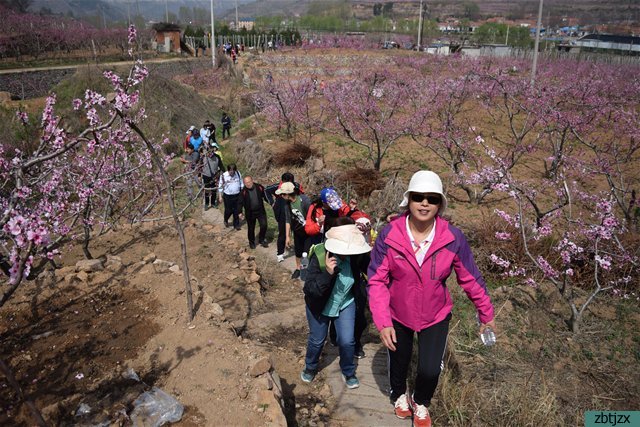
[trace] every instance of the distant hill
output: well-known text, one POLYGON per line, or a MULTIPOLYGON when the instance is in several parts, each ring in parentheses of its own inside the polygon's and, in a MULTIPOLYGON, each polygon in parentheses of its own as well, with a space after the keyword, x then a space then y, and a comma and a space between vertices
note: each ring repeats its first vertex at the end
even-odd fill
MULTIPOLYGON (((622 22, 633 22, 640 23, 640 0, 545 0, 544 5, 544 18, 547 23, 559 22, 563 18, 576 18, 583 24, 622 22)), ((478 6, 477 11, 478 16, 502 16, 514 19, 531 19, 537 15, 539 0, 425 0, 426 14, 433 19, 450 17, 448 16, 462 17, 466 11, 465 6, 472 3, 478 6)), ((278 15, 291 17, 305 14, 314 0, 256 0, 238 7, 239 17, 273 16, 278 15)), ((419 14, 419 0, 345 0, 350 4, 354 15, 359 18, 369 18, 373 16, 374 5, 379 4, 393 3, 392 14, 395 18, 414 17, 419 14)), ((233 19, 235 11, 229 10, 227 14, 220 16, 233 19)), ((325 3, 336 3, 331 0, 320 0, 325 3)))
MULTIPOLYGON (((198 9, 210 10, 210 0, 166 0, 140 0, 32 0, 29 10, 33 12, 47 11, 56 14, 71 15, 79 18, 104 14, 107 21, 125 20, 129 16, 140 14, 147 20, 161 21, 165 19, 165 3, 167 11, 179 16, 181 7, 191 10, 198 9)), ((221 15, 235 9, 235 0, 215 0, 216 15, 221 15)), ((252 0, 238 0, 239 9, 252 0)))
MULTIPOLYGON (((239 18, 254 18, 260 16, 277 16, 294 17, 306 14, 313 3, 321 5, 345 1, 351 6, 352 16, 363 19, 372 18, 375 5, 394 4, 390 9, 390 15, 396 18, 415 17, 419 12, 419 0, 237 0, 239 18)), ((139 13, 147 20, 165 20, 165 0, 32 0, 30 11, 37 12, 44 10, 57 14, 72 15, 76 17, 97 16, 104 17, 107 21, 122 20, 139 13)), ((562 18, 576 18, 580 24, 631 23, 640 23, 640 0, 545 0, 544 5, 544 23, 553 24, 561 22, 562 18)), ((461 17, 470 12, 474 13, 474 18, 490 16, 502 16, 513 19, 532 19, 537 15, 538 0, 424 0, 427 16, 433 19, 451 17, 461 17), (478 8, 467 9, 474 3, 478 8)), ((166 0, 166 7, 170 13, 180 16, 181 8, 191 10, 198 9, 209 11, 210 0, 166 0)), ((218 19, 230 20, 235 18, 235 0, 215 0, 216 8, 215 14, 218 19)))

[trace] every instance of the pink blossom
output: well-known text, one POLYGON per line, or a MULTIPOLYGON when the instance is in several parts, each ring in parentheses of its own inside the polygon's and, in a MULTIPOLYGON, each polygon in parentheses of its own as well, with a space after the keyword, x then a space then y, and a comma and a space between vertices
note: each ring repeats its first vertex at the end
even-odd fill
POLYGON ((612 263, 612 259, 610 256, 606 255, 602 257, 598 255, 596 255, 594 259, 599 265, 602 269, 606 270, 610 270, 611 268, 612 263))
POLYGON ((538 256, 537 261, 544 275, 551 278, 557 278, 560 274, 548 263, 546 259, 541 256, 538 256))
POLYGON ((495 264, 501 267, 506 269, 510 267, 511 263, 509 261, 502 258, 494 254, 491 254, 490 257, 491 261, 495 264))
POLYGON ((137 31, 135 25, 130 25, 128 29, 128 42, 131 46, 132 45, 136 43, 137 35, 137 31))
POLYGON ((495 234, 495 238, 498 240, 504 241, 512 239, 511 238, 511 233, 505 232, 496 232, 495 234))
POLYGON ((16 114, 17 118, 21 121, 22 124, 27 125, 28 123, 29 117, 27 113, 22 111, 17 111, 16 114))
POLYGON ((15 236, 19 235, 22 231, 21 227, 25 220, 22 216, 17 216, 12 218, 7 222, 5 226, 5 230, 11 233, 11 234, 15 236))
POLYGON ((502 219, 509 224, 513 226, 515 223, 515 222, 512 216, 507 213, 501 210, 497 209, 495 209, 494 212, 502 219))

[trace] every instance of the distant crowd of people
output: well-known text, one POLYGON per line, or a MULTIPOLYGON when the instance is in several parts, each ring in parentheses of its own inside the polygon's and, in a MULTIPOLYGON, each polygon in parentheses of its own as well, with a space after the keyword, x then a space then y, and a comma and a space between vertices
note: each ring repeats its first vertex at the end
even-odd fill
POLYGON ((357 199, 345 201, 334 187, 324 187, 316 197, 309 197, 291 172, 282 173, 280 181, 266 186, 254 181, 251 176, 242 176, 235 164, 229 164, 224 171, 211 123, 206 122, 201 130, 191 129, 184 160, 194 170, 202 157, 201 174, 205 190, 205 208, 216 206, 213 194, 217 182, 218 201, 224 204, 224 225, 241 231, 241 217, 246 219, 248 245, 252 250, 259 244, 267 248, 267 204, 273 211, 278 229, 275 255, 278 262, 284 261, 286 248, 293 248, 296 267, 291 277, 304 280, 303 290, 309 331, 304 368, 300 375, 302 382, 311 383, 319 371, 320 356, 326 341, 338 347, 340 368, 347 389, 359 388, 355 359, 366 357, 361 337, 367 328, 366 307, 370 309, 373 321, 388 352, 388 368, 391 401, 397 418, 412 418, 414 426, 431 427, 431 419, 428 408, 437 387, 447 340, 453 302, 445 283, 454 270, 459 284, 477 309, 480 334, 490 327, 495 332, 494 310, 484 281, 475 263, 466 239, 461 231, 441 217, 448 204, 439 176, 431 171, 416 171, 402 197, 399 213, 388 219, 389 223, 373 238, 370 217, 358 207, 357 199), (414 339, 418 346, 415 384, 411 393, 407 387, 407 375, 412 358, 414 339), (256 239, 256 223, 260 230, 256 239))

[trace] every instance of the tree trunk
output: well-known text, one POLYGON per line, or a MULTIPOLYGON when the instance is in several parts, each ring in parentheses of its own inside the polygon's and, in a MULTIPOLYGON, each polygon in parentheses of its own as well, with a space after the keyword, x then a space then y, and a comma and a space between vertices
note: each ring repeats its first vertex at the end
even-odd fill
POLYGON ((174 221, 175 227, 178 233, 181 245, 181 249, 185 287, 187 298, 187 308, 189 323, 193 320, 194 315, 193 308, 193 299, 188 262, 187 249, 186 241, 183 228, 174 203, 172 184, 153 145, 148 141, 139 127, 133 123, 129 123, 130 127, 141 137, 145 144, 151 155, 152 162, 161 175, 164 183, 167 189, 167 198, 174 221))

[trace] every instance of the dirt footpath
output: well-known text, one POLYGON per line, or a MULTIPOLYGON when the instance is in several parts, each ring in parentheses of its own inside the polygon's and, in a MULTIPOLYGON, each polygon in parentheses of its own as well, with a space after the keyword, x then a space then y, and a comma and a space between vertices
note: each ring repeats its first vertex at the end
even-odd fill
MULTIPOLYGON (((238 425, 339 425, 329 422, 332 406, 331 389, 320 381, 308 386, 299 379, 306 342, 306 323, 300 281, 290 279, 290 271, 275 262, 275 254, 248 250, 245 230, 237 231, 191 219, 186 228, 196 316, 190 324, 187 320, 183 276, 180 270, 180 244, 172 227, 147 225, 110 232, 92 243, 91 250, 100 265, 96 270, 75 267, 82 257, 80 248, 71 248, 62 260, 63 268, 44 274, 36 281, 26 283, 3 309, 0 324, 0 334, 3 344, 0 356, 11 368, 27 400, 33 401, 51 425, 94 425, 103 421, 125 426, 134 400, 143 390, 156 386, 178 399, 186 408, 179 426, 238 425), (130 367, 140 376, 141 382, 122 377, 130 367), (78 407, 83 403, 89 406, 90 414, 78 416, 78 407)), ((14 391, 3 378, 0 382, 0 424, 24 426, 34 423, 14 391)))

